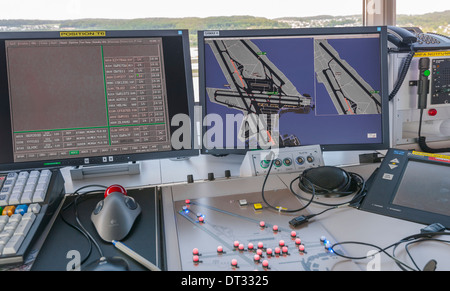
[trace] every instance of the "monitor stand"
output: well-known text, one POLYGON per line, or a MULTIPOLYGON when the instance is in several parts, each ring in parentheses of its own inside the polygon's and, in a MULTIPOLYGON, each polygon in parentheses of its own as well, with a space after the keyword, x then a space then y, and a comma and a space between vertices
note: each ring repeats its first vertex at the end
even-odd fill
POLYGON ((131 175, 140 174, 140 166, 139 162, 127 162, 129 163, 115 164, 102 165, 88 166, 77 166, 71 169, 70 168, 70 173, 72 180, 81 180, 85 178, 97 177, 117 175, 131 175))

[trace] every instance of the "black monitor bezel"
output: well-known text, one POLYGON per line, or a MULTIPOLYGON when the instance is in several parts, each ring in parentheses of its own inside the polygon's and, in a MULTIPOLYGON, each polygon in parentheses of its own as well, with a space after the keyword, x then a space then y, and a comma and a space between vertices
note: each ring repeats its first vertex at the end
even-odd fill
MULTIPOLYGON (((184 29, 172 30, 97 30, 93 31, 89 30, 87 33, 92 35, 94 32, 98 36, 83 36, 82 39, 120 38, 151 37, 181 37, 183 52, 184 68, 186 83, 187 102, 188 106, 187 112, 189 113, 191 136, 191 148, 175 150, 154 152, 123 154, 118 155, 108 154, 106 162, 104 155, 94 156, 89 156, 89 164, 85 163, 85 157, 72 158, 52 160, 24 162, 0 163, 0 171, 21 170, 39 168, 60 168, 68 166, 90 166, 131 162, 135 162, 147 160, 199 156, 199 150, 195 147, 194 128, 194 91, 193 87, 190 48, 189 35, 188 30, 184 29)), ((28 31, 24 32, 0 32, 0 42, 7 40, 36 39, 62 39, 61 33, 81 33, 86 35, 86 31, 28 31)), ((74 36, 70 39, 76 39, 81 37, 74 36)))
MULTIPOLYGON (((380 35, 381 82, 382 86, 381 90, 382 100, 382 142, 374 144, 320 144, 322 151, 357 151, 366 150, 370 151, 377 150, 385 150, 390 148, 389 104, 388 95, 388 53, 387 26, 366 26, 364 27, 343 27, 321 28, 278 29, 242 30, 202 30, 198 31, 199 94, 199 103, 201 107, 203 121, 206 115, 207 97, 205 86, 205 63, 204 59, 205 55, 205 39, 211 38, 224 37, 275 37, 292 36, 325 35, 366 34, 371 34, 376 33, 380 35)), ((208 149, 202 144, 200 150, 201 154, 222 155, 233 154, 244 155, 252 149, 208 149)), ((206 125, 202 124, 202 138, 207 129, 206 125)))

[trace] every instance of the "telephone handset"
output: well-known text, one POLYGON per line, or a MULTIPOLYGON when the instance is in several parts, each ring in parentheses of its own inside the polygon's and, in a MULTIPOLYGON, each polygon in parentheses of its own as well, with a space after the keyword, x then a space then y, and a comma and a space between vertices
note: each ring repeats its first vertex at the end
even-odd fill
POLYGON ((417 37, 410 31, 404 28, 393 26, 388 26, 387 30, 388 34, 388 41, 389 41, 393 44, 400 49, 404 48, 408 48, 409 49, 413 43, 417 42, 417 37))
POLYGON ((449 49, 450 47, 450 37, 434 33, 423 33, 421 29, 416 27, 405 27, 405 28, 393 26, 388 26, 388 40, 393 44, 400 50, 408 49, 414 51, 430 50, 449 49))

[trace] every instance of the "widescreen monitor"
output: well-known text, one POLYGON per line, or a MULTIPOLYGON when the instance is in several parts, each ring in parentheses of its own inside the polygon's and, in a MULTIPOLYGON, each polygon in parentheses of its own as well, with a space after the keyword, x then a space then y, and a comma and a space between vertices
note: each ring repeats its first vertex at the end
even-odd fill
POLYGON ((307 145, 320 145, 324 151, 373 150, 389 148, 389 122, 387 64, 387 27, 341 27, 329 28, 198 31, 199 59, 199 94, 202 111, 203 142, 201 152, 208 154, 244 153, 250 150, 271 146, 288 147, 307 145))
POLYGON ((180 123, 171 124, 172 117, 182 115, 187 117, 189 122, 193 115, 194 103, 188 31, 184 30, 144 30, 134 31, 117 31, 5 32, 0 34, 0 170, 104 164, 197 155, 199 151, 193 148, 192 128, 184 137, 190 144, 183 147, 173 147, 172 134, 180 127, 180 123))

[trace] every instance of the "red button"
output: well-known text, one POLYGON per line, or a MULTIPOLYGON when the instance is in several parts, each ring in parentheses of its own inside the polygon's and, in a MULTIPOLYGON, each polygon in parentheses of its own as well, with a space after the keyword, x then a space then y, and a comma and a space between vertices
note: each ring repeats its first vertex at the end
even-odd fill
POLYGON ((193 251, 193 255, 198 255, 199 254, 199 250, 196 248, 194 248, 193 251))
POLYGON ((271 248, 267 248, 266 253, 267 255, 271 256, 272 254, 272 249, 271 248))
POLYGON ((194 263, 198 263, 199 261, 199 256, 198 255, 194 255, 193 257, 193 261, 194 263))
POLYGON ((260 221, 259 225, 261 226, 259 227, 265 227, 265 222, 264 221, 260 221))
POLYGON ((231 261, 231 265, 234 267, 237 267, 238 263, 236 259, 232 259, 231 261))
POLYGON ((261 258, 260 259, 260 255, 256 254, 255 256, 254 254, 254 261, 259 262, 261 258))
POLYGON ((218 246, 217 248, 217 252, 219 253, 223 253, 223 247, 222 246, 218 246))
POLYGON ((265 259, 262 263, 262 265, 264 268, 268 268, 269 264, 270 263, 266 260, 265 259))
POLYGON ((429 109, 428 114, 430 116, 436 116, 437 114, 438 113, 436 109, 429 109))
POLYGON ((300 245, 299 247, 299 251, 302 252, 304 252, 305 248, 304 245, 300 245))
POLYGON ((127 195, 127 191, 126 190, 123 186, 119 185, 115 184, 117 185, 112 185, 107 188, 104 194, 105 199, 109 194, 116 192, 123 193, 121 194, 127 195))
POLYGON ((272 229, 274 230, 272 231, 278 231, 278 226, 277 225, 273 225, 272 229))
POLYGON ((296 232, 295 231, 291 231, 291 237, 296 237, 296 232))
POLYGON ((301 243, 301 239, 300 238, 296 238, 295 240, 295 244, 298 245, 302 244, 301 243))

